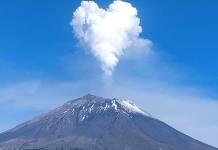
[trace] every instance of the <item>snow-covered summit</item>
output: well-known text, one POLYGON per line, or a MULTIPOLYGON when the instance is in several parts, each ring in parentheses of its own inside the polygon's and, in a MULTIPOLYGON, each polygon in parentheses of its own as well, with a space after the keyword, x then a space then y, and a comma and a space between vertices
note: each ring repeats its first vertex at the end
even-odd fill
POLYGON ((48 120, 48 117, 49 118, 56 121, 60 120, 64 118, 68 120, 68 119, 77 118, 78 122, 80 123, 85 121, 89 119, 97 114, 101 115, 106 114, 112 114, 116 113, 125 115, 126 116, 130 117, 133 115, 141 115, 149 117, 151 117, 152 116, 148 113, 147 113, 135 105, 134 103, 127 100, 122 100, 115 98, 111 99, 95 96, 96 95, 87 94, 77 99, 66 102, 64 105, 57 108, 49 112, 36 117, 31 120, 12 129, 11 131, 15 131, 28 125, 31 124, 35 123, 41 120, 48 120))
POLYGON ((135 105, 132 101, 126 100, 122 100, 120 101, 119 101, 121 105, 122 105, 124 109, 126 109, 131 113, 137 113, 148 116, 152 116, 150 114, 144 111, 135 105))
MULTIPOLYGON (((148 116, 151 114, 147 113, 138 107, 132 102, 128 100, 123 100, 115 98, 111 99, 95 96, 96 95, 87 94, 75 100, 70 101, 68 102, 64 105, 66 108, 73 109, 79 108, 80 110, 81 111, 89 113, 96 111, 99 113, 109 110, 111 111, 112 110, 116 112, 124 113, 128 115, 133 114, 138 114, 148 116)), ((66 110, 65 111, 66 113, 66 110)))

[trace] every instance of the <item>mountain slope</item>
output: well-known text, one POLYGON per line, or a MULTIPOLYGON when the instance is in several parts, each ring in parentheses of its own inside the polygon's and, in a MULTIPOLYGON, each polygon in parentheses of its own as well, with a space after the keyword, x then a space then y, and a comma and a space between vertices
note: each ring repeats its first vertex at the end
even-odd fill
POLYGON ((7 150, 11 149, 20 150, 34 149, 57 150, 130 150, 218 150, 217 149, 202 143, 181 133, 162 122, 154 118, 149 114, 143 111, 131 102, 118 100, 119 99, 108 99, 99 97, 92 95, 84 95, 86 96, 67 102, 62 106, 22 124, 4 133, 0 134, 0 150, 7 150))

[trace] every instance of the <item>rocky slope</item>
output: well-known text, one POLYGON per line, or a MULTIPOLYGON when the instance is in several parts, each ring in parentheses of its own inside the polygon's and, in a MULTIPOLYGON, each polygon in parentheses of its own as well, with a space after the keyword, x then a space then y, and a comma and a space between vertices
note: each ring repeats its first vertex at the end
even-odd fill
POLYGON ((92 95, 85 95, 83 97, 70 101, 59 107, 49 112, 17 126, 10 130, 0 134, 0 150, 77 150, 218 150, 218 149, 202 143, 190 137, 183 134, 145 112, 129 101, 125 101, 116 99, 110 99, 99 97, 92 95))

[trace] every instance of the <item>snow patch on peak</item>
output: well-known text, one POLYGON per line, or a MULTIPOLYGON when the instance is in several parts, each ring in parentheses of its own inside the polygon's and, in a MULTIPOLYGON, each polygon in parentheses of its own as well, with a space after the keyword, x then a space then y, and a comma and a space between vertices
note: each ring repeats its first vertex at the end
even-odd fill
MULTIPOLYGON (((70 110, 75 109, 83 112, 82 114, 88 115, 93 112, 96 112, 101 113, 104 111, 110 110, 114 110, 116 112, 120 112, 128 114, 128 115, 133 114, 140 114, 142 115, 151 117, 152 116, 148 113, 137 107, 133 102, 126 100, 121 100, 116 98, 110 99, 96 96, 89 94, 74 100, 68 102, 64 105, 64 109, 61 107, 64 114, 69 112, 64 112, 69 109, 70 110)), ((82 121, 86 119, 86 116, 85 118, 81 119, 81 121, 82 121)))
POLYGON ((114 98, 111 102, 112 105, 111 106, 116 110, 117 110, 117 106, 116 101, 114 98))
POLYGON ((124 108, 125 109, 129 112, 132 113, 138 113, 146 116, 150 116, 150 114, 145 112, 139 108, 132 102, 128 100, 123 100, 121 101, 120 102, 120 103, 124 108))

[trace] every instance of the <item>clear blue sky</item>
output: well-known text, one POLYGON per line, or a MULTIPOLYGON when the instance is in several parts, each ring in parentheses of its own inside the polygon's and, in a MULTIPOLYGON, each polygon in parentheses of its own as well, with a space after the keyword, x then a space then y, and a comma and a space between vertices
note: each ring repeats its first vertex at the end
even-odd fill
MULTIPOLYGON (((23 97, 29 97, 29 103, 35 104, 38 99, 30 97, 23 89, 21 95, 19 90, 13 89, 17 83, 25 83, 31 81, 41 81, 52 85, 45 88, 50 94, 53 81, 60 83, 65 82, 74 83, 87 82, 87 78, 95 80, 100 84, 102 79, 100 67, 93 58, 89 55, 79 46, 78 41, 73 35, 70 25, 73 11, 79 6, 81 1, 77 0, 7 0, 1 1, 0 8, 0 102, 0 121, 5 123, 0 127, 0 131, 7 129, 41 112, 49 109, 48 105, 39 109, 26 108, 20 109, 20 105, 28 105, 22 101, 23 97), (13 103, 13 93, 16 97, 20 96, 19 100, 13 103), (7 91, 13 91, 12 93, 7 91)), ((218 0, 183 0, 179 1, 171 0, 129 0, 136 9, 137 7, 143 30, 142 37, 152 40, 154 47, 153 49, 161 58, 155 66, 161 71, 159 73, 142 69, 138 66, 143 66, 143 59, 138 62, 137 67, 132 66, 133 69, 125 68, 125 61, 121 61, 115 72, 122 78, 122 75, 126 74, 125 78, 130 78, 136 84, 147 84, 139 81, 145 81, 145 77, 155 76, 159 80, 163 80, 173 82, 177 85, 188 87, 194 87, 206 89, 213 97, 217 97, 218 83, 218 18, 218 0), (169 75, 172 69, 174 76, 169 75)), ((101 7, 106 8, 112 1, 106 0, 95 0, 101 7)), ((46 96, 38 96, 43 99, 50 98, 48 93, 46 96)), ((36 104, 41 105, 41 102, 36 104)))

